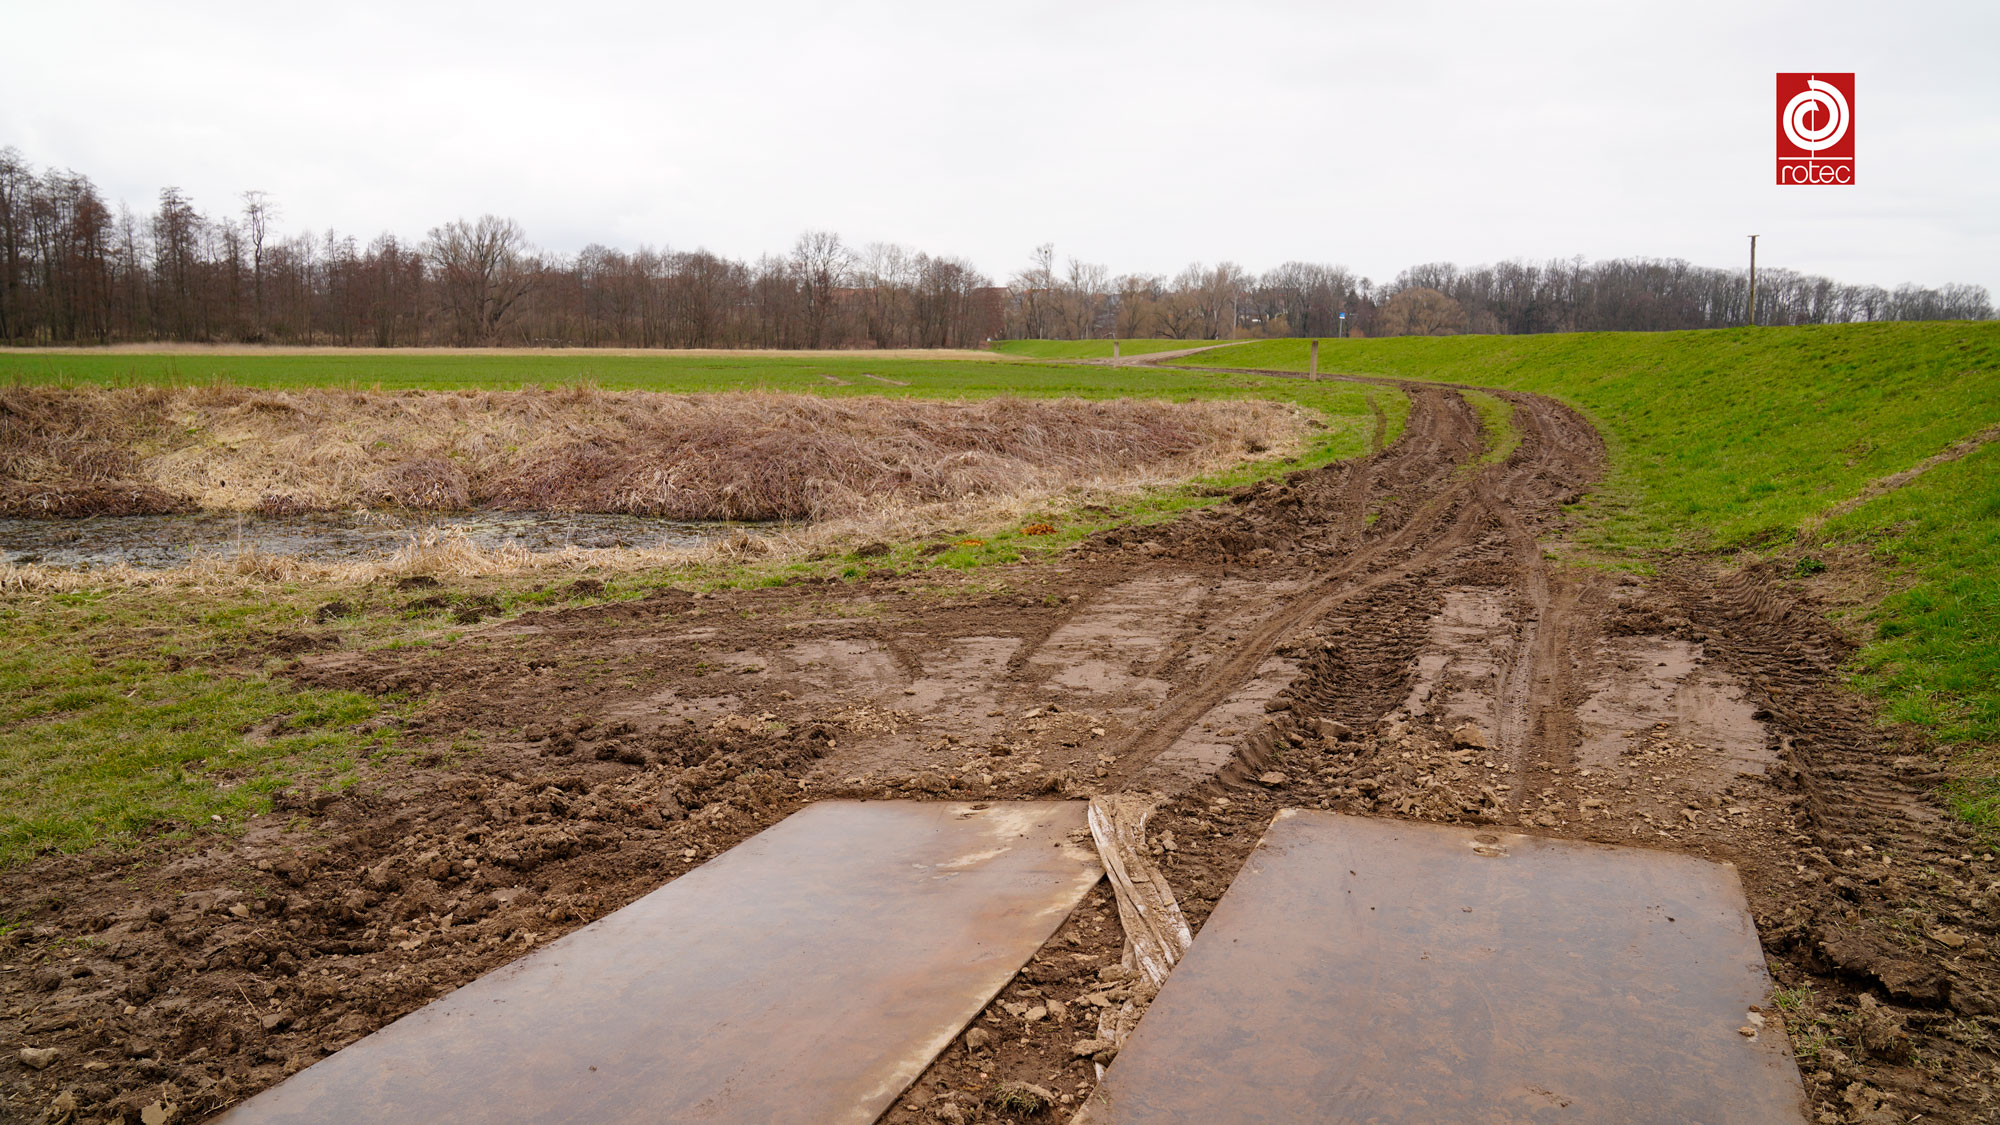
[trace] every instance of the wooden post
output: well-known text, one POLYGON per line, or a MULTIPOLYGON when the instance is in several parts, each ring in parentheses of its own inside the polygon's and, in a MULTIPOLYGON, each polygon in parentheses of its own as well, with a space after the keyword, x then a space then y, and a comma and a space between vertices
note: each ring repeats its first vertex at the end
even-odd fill
POLYGON ((1748 324, 1754 327, 1757 323, 1756 294, 1756 244, 1758 235, 1753 234, 1749 236, 1750 242, 1749 304, 1748 317, 1748 324))
POLYGON ((1120 341, 1115 338, 1112 340, 1113 344, 1113 358, 1115 359, 1120 358, 1120 341))
POLYGON ((1309 379, 1317 379, 1317 371, 1320 348, 1320 341, 1317 337, 1311 341, 1310 349, 1309 370, 1308 375, 1309 379))

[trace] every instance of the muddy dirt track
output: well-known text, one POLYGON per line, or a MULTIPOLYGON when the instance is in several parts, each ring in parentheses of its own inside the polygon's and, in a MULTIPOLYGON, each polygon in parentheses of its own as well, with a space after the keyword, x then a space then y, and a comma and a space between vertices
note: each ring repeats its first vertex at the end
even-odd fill
MULTIPOLYGON (((1817 1121, 1994 1121, 2000 1037, 2000 875, 1926 793, 1940 778, 1918 739, 1885 726, 1837 681, 1847 644, 1825 624, 1811 593, 1756 566, 1723 576, 1711 559, 1667 558, 1650 580, 1554 562, 1564 511, 1602 472, 1603 443, 1580 415, 1548 399, 1507 393, 1520 443, 1502 460, 1456 389, 1415 385, 1406 431, 1365 458, 1252 487, 1172 524, 1105 532, 1049 565, 700 595, 664 587, 637 601, 575 605, 485 626, 444 649, 309 654, 290 669, 301 683, 421 696, 417 719, 348 792, 292 792, 241 839, 89 859, 50 857, 0 875, 0 896, 30 916, 0 947, 1 1071, 7 1120, 194 1119, 252 1093, 537 944, 615 909, 814 800, 831 796, 974 800, 1146 790, 1163 799, 1149 826, 1150 849, 1197 928, 1279 807, 1516 826, 1531 833, 1684 852, 1735 864, 1749 897, 1817 1121)), ((889 1113, 890 1121, 1028 1120, 995 1102, 1000 1083, 1063 1114, 1094 1084, 1097 1011, 1148 997, 1118 964, 1121 930, 1103 887, 889 1113)), ((376 613, 439 592, 382 587, 363 600, 376 613)))

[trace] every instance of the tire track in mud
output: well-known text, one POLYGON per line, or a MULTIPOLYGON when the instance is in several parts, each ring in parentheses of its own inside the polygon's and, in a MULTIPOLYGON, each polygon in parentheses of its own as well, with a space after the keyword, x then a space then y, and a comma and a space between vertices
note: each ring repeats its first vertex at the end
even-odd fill
POLYGON ((1517 586, 1526 603, 1514 656, 1506 666, 1497 695, 1499 748, 1507 754, 1521 785, 1530 789, 1548 788, 1572 768, 1580 735, 1575 710, 1582 701, 1574 654, 1586 653, 1595 637, 1581 611, 1587 595, 1576 581, 1550 569, 1535 531, 1522 517, 1523 510, 1546 517, 1565 491, 1553 486, 1582 484, 1571 471, 1577 454, 1600 461, 1603 446, 1589 426, 1565 407, 1529 396, 1508 394, 1501 396, 1515 405, 1512 419, 1522 441, 1508 461, 1523 463, 1513 472, 1479 482, 1480 499, 1497 524, 1517 571, 1517 586), (1558 450, 1572 450, 1569 457, 1558 456, 1558 450))
MULTIPOLYGON (((1517 616, 1523 623, 1508 668, 1503 741, 1517 795, 1569 771, 1580 729, 1569 709, 1580 694, 1572 656, 1589 638, 1580 590, 1550 572, 1535 535, 1601 468, 1602 444, 1577 415, 1545 398, 1514 396, 1520 442, 1501 463, 1478 463, 1502 436, 1483 433, 1478 416, 1457 389, 1393 382, 1412 404, 1400 438, 1361 460, 1294 474, 1235 497, 1245 510, 1193 515, 1162 536, 1180 569, 1243 552, 1284 555, 1256 544, 1293 542, 1288 561, 1307 570, 1306 583, 1246 628, 1238 625, 1231 647, 1178 681, 1158 707, 1138 717, 1097 791, 1149 793, 1164 817, 1152 849, 1198 924, 1232 880, 1274 808, 1353 797, 1333 754, 1393 743, 1404 723, 1390 720, 1430 639, 1430 620, 1450 589, 1463 588, 1473 573, 1524 595, 1517 616), (1321 716, 1384 736, 1343 743, 1350 730, 1318 726, 1307 716, 1321 716), (1217 782, 1236 791, 1232 800, 1213 794, 1217 782)), ((1004 1064, 983 1061, 990 1040, 982 1030, 968 1038, 966 1053, 943 1058, 901 1102, 891 1120, 952 1119, 973 1067, 1054 1076, 1068 1059, 1066 1037, 1029 1036, 995 1051, 1004 1064)), ((1063 967, 1066 952, 1093 936, 1085 913, 1045 948, 1010 994, 982 1015, 980 1024, 1004 1028, 1051 985, 1093 1002, 1091 988, 1063 967)), ((1141 1019, 1148 992, 1142 991, 1126 1020, 1141 1019)))
POLYGON ((1111 780, 1118 784, 1200 784, 1207 777, 1168 778, 1150 767, 1194 725, 1244 691, 1280 645, 1345 603, 1417 577, 1418 597, 1459 554, 1497 538, 1511 565, 1513 585, 1525 595, 1520 638, 1501 688, 1500 744, 1523 785, 1537 785, 1562 772, 1573 758, 1578 732, 1572 711, 1579 695, 1571 657, 1589 639, 1579 627, 1582 596, 1572 585, 1551 577, 1535 533, 1601 469, 1603 446, 1595 431, 1571 409, 1539 396, 1508 393, 1520 442, 1503 462, 1472 468, 1474 457, 1500 435, 1482 438, 1477 415, 1454 388, 1361 378, 1394 386, 1411 398, 1410 416, 1397 442, 1365 459, 1317 471, 1339 481, 1313 489, 1325 499, 1296 513, 1301 541, 1320 540, 1314 584, 1260 620, 1226 658, 1210 663, 1198 684, 1185 685, 1118 749, 1111 780))
POLYGON ((1460 397, 1439 392, 1413 394, 1411 420, 1394 446, 1347 470, 1332 499, 1330 527, 1319 529, 1336 549, 1356 538, 1364 544, 1316 580, 1314 587, 1263 618, 1225 659, 1209 665, 1199 686, 1186 686, 1117 752, 1114 779, 1133 781, 1186 731, 1243 687, 1284 639, 1337 604, 1396 576, 1435 560, 1461 538, 1464 512, 1443 537, 1422 538, 1458 500, 1449 487, 1456 468, 1477 450, 1477 420, 1460 397), (1407 480, 1418 494, 1406 519, 1393 523, 1387 518, 1366 524, 1368 500, 1383 489, 1407 480), (1411 557, 1388 573, 1376 573, 1375 564, 1408 548, 1411 557))

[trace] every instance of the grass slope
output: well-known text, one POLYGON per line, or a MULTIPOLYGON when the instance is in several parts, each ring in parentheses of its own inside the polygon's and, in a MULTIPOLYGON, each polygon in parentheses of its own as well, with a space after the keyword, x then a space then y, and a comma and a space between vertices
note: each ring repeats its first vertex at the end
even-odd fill
MULTIPOLYGON (((1962 814, 1976 823, 2000 825, 2000 612, 2000 450, 1991 445, 1813 526, 1872 481, 1909 468, 2000 421, 2000 323, 1909 323, 1668 333, 1348 340, 1322 346, 1322 369, 1499 387, 1550 394, 1588 411, 1611 445, 1612 463, 1605 486, 1582 506, 1592 546, 1630 556, 1673 547, 1716 550, 1789 547, 1809 570, 1823 545, 1847 545, 1871 552, 1896 578, 1895 591, 1865 612, 1876 634, 1858 658, 1860 684, 1885 699, 1890 716, 1925 726, 1977 759, 1957 796, 1962 814)), ((1304 371, 1306 341, 1262 341, 1190 357, 1188 363, 1304 371)))
POLYGON ((1887 700, 1889 716, 1933 729, 1942 740, 1965 745, 1968 769, 1951 794, 1961 815, 1970 822, 2000 828, 2000 444, 1989 444, 1966 458, 1936 467, 1901 488, 1869 500, 1817 530, 1818 539, 1861 545, 1895 578, 1895 591, 1867 611, 1876 637, 1859 655, 1859 684, 1887 700))

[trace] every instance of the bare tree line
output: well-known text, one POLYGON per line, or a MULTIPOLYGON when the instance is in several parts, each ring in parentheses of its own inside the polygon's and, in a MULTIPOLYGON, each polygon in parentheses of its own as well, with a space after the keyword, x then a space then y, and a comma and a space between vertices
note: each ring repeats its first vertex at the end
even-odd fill
POLYGON ((277 205, 263 192, 245 192, 237 214, 204 215, 176 188, 165 189, 150 216, 110 207, 87 177, 72 172, 35 170, 12 148, 0 150, 0 341, 17 344, 171 340, 389 346, 516 344, 661 347, 970 347, 998 334, 1003 293, 969 263, 885 244, 853 249, 831 232, 807 232, 789 254, 745 263, 708 253, 642 247, 632 252, 592 244, 571 257, 534 249, 518 222, 493 216, 444 223, 413 244, 386 233, 365 245, 336 231, 276 235, 277 205))
MULTIPOLYGON (((1103 283, 1104 269, 1071 261, 1066 269, 1055 268, 1053 249, 1044 245, 1015 277, 1008 335, 1029 338, 1100 336, 1212 339, 1257 336, 1512 334, 1582 331, 1647 331, 1736 327, 1750 322, 1748 271, 1702 267, 1677 259, 1510 261, 1465 270, 1448 262, 1408 268, 1383 285, 1337 265, 1290 261, 1256 277, 1233 263, 1191 266, 1172 277, 1127 274, 1103 283)), ((1784 269, 1759 269, 1756 291, 1758 325, 1796 325, 1895 320, 1993 320, 1994 308, 1984 287, 1968 285, 1882 287, 1848 284, 1784 269)))
MULTIPOLYGON (((1258 276, 1231 262, 1192 265, 1174 275, 1124 274, 1038 246, 1006 286, 997 286, 967 261, 884 244, 853 248, 832 232, 807 232, 788 253, 744 262, 701 251, 589 246, 573 256, 540 252, 515 221, 491 216, 443 223, 414 244, 385 233, 366 244, 335 231, 278 234, 279 206, 264 192, 243 192, 240 210, 204 214, 178 188, 165 188, 150 215, 108 205, 89 178, 72 171, 38 171, 8 147, 0 150, 0 343, 30 344, 184 341, 393 346, 494 345, 681 347, 969 347, 992 338, 1162 337, 1195 340, 1273 336, 1379 335, 1711 328, 1747 323, 1749 290, 1746 272, 1653 259, 1514 261, 1468 269, 1442 262, 1413 267, 1380 285, 1339 265, 1289 262, 1258 276)), ((1856 286, 1782 270, 1762 270, 1756 287, 1759 324, 1809 324, 1874 320, 1992 319, 1991 298, 1980 286, 1856 286)))

